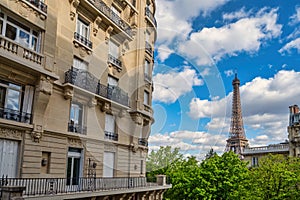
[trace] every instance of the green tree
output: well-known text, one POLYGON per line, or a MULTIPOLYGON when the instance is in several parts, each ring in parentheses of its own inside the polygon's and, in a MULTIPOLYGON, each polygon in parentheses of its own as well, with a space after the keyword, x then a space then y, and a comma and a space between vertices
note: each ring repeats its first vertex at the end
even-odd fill
POLYGON ((257 199, 268 200, 293 200, 300 199, 300 158, 294 158, 286 157, 282 155, 268 155, 260 160, 259 166, 251 169, 251 191, 249 195, 257 199))

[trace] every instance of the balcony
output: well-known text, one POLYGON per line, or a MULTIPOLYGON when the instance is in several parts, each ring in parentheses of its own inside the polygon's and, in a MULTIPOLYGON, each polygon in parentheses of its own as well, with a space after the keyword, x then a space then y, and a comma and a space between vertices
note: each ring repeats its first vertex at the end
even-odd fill
POLYGON ((41 11, 45 13, 47 13, 47 5, 41 1, 39 0, 24 0, 28 2, 36 8, 41 11))
POLYGON ((83 134, 86 134, 87 132, 87 127, 79 124, 73 124, 75 123, 71 121, 71 122, 68 123, 68 131, 71 132, 83 134))
POLYGON ((23 193, 23 197, 27 198, 31 197, 41 199, 64 199, 68 197, 70 198, 73 197, 77 199, 78 195, 85 196, 87 197, 91 195, 96 196, 101 196, 109 194, 113 195, 116 194, 122 194, 128 192, 146 192, 150 190, 163 190, 171 188, 171 185, 164 184, 158 183, 151 183, 147 182, 145 177, 129 177, 111 178, 93 177, 91 178, 87 177, 73 178, 75 179, 65 178, 5 178, 3 177, 0 181, 0 195, 1 193, 1 187, 26 187, 23 193), (66 195, 65 198, 61 195, 66 195), (109 191, 113 191, 110 194, 109 191))
POLYGON ((99 80, 95 77, 89 72, 85 70, 80 70, 72 67, 71 69, 66 72, 65 73, 65 83, 69 83, 76 86, 100 96, 111 100, 128 107, 129 105, 129 99, 128 94, 118 87, 116 86, 106 86, 102 84, 100 84, 99 80))
POLYGON ((138 144, 143 146, 148 147, 148 142, 146 138, 139 138, 138 143, 138 144))
POLYGON ((105 135, 105 139, 113 140, 114 141, 118 141, 118 134, 117 134, 113 132, 104 131, 105 135))
POLYGON ((151 11, 147 6, 145 9, 145 15, 150 21, 154 27, 157 27, 157 23, 155 18, 151 11))
POLYGON ((77 41, 90 49, 92 49, 93 46, 91 41, 89 40, 85 37, 76 32, 74 32, 74 39, 77 41))
POLYGON ((28 48, 24 47, 17 43, 1 35, 0 36, 0 51, 2 55, 8 55, 5 57, 9 57, 13 60, 19 60, 28 61, 36 64, 42 66, 44 61, 44 56, 41 54, 28 48))
POLYGON ((31 121, 32 114, 24 112, 17 111, 19 110, 14 110, 6 108, 0 108, 0 118, 1 118, 14 121, 24 123, 28 123, 28 125, 31 121))
POLYGON ((128 35, 131 37, 133 36, 133 33, 131 27, 123 20, 117 15, 101 0, 86 0, 91 4, 102 14, 107 18, 111 20, 114 24, 122 30, 128 35))
POLYGON ((121 61, 110 54, 108 56, 108 63, 109 63, 115 66, 119 69, 122 70, 122 62, 121 61))
POLYGON ((147 53, 151 55, 153 54, 153 50, 151 44, 150 43, 146 41, 145 44, 145 48, 147 53))
POLYGON ((287 143, 283 143, 285 144, 275 144, 266 146, 256 147, 249 148, 245 148, 243 153, 244 155, 251 154, 260 154, 271 153, 278 153, 283 152, 281 153, 288 152, 289 152, 289 144, 287 143))

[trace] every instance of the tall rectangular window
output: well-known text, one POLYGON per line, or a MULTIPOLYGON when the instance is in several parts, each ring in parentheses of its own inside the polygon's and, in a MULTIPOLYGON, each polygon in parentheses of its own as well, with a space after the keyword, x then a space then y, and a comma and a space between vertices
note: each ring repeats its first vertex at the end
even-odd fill
POLYGON ((77 69, 84 70, 86 71, 88 67, 88 63, 76 57, 74 57, 73 62, 73 67, 77 69))
POLYGON ((84 121, 83 119, 84 113, 84 109, 83 105, 77 102, 73 102, 71 103, 70 114, 70 120, 68 128, 69 133, 70 132, 80 133, 84 134, 86 133, 86 129, 84 125, 84 121))
POLYGON ((115 58, 119 58, 119 54, 120 56, 119 51, 119 45, 116 43, 110 40, 109 43, 109 54, 113 56, 115 58))
POLYGON ((87 39, 89 39, 90 30, 89 27, 89 23, 86 22, 80 18, 77 18, 77 33, 83 37, 87 39))
POLYGON ((144 91, 144 105, 149 105, 149 92, 148 91, 144 91))
POLYGON ((114 176, 115 160, 115 153, 113 152, 104 152, 103 165, 103 177, 112 177, 114 176))
POLYGON ((19 145, 17 141, 2 139, 0 139, 0 174, 2 178, 2 175, 7 176, 10 178, 15 178, 17 177, 18 161, 18 147, 19 145))
POLYGON ((111 86, 118 86, 118 79, 114 77, 110 76, 108 76, 108 85, 111 86))
POLYGON ((105 131, 112 134, 115 134, 115 118, 114 116, 110 114, 106 114, 105 117, 105 131))
POLYGON ((67 169, 67 185, 78 185, 79 181, 79 177, 81 176, 82 160, 81 155, 81 149, 73 148, 69 148, 68 152, 67 169))

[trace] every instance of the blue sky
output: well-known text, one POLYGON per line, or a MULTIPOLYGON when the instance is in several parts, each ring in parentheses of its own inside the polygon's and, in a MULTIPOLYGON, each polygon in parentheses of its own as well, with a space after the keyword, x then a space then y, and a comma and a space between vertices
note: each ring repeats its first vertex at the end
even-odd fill
POLYGON ((233 0, 217 0, 213 1, 197 0, 156 0, 157 9, 156 13, 158 37, 156 44, 155 57, 155 65, 153 77, 154 84, 153 103, 155 121, 149 138, 150 150, 154 150, 164 145, 170 145, 181 148, 182 152, 187 155, 195 155, 200 159, 212 148, 220 153, 224 150, 230 125, 232 81, 236 70, 241 83, 240 88, 245 131, 251 146, 265 145, 282 142, 288 138, 287 128, 289 111, 288 106, 300 103, 300 92, 299 88, 300 76, 300 2, 295 0, 284 1, 280 0, 255 0, 251 1, 233 0))

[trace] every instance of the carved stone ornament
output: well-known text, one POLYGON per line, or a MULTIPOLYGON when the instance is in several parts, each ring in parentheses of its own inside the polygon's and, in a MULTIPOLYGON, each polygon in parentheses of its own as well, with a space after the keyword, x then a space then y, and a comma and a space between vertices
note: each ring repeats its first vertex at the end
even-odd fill
POLYGON ((142 115, 138 113, 135 113, 131 115, 132 118, 135 123, 139 125, 142 125, 143 121, 143 119, 142 115))
POLYGON ((96 38, 101 22, 102 22, 102 18, 98 16, 97 16, 95 20, 94 19, 93 28, 93 33, 96 38))
POLYGON ((0 137, 6 138, 9 139, 16 139, 21 140, 22 138, 22 134, 26 131, 22 131, 13 129, 4 128, 0 128, 0 137))
POLYGON ((43 132, 43 127, 44 126, 35 124, 34 126, 34 130, 31 132, 31 136, 34 143, 35 142, 39 143, 41 138, 42 138, 43 132))
POLYGON ((42 77, 40 81, 40 91, 44 93, 45 94, 51 95, 52 94, 53 86, 51 82, 49 77, 46 78, 42 77))
POLYGON ((30 17, 28 16, 32 14, 33 14, 38 17, 42 20, 44 21, 45 20, 47 15, 46 14, 41 12, 37 9, 33 9, 34 5, 32 5, 29 3, 23 2, 25 1, 16 0, 16 3, 20 4, 18 6, 18 11, 20 15, 26 18, 30 17))
POLYGON ((108 102, 104 102, 101 107, 101 111, 107 113, 111 112, 111 107, 109 103, 108 102))
POLYGON ((83 146, 82 141, 79 139, 72 138, 68 138, 68 142, 69 146, 73 147, 82 148, 83 146))
POLYGON ((119 115, 117 115, 121 118, 123 118, 126 114, 126 110, 125 109, 122 109, 119 111, 119 115))
POLYGON ((74 93, 73 89, 68 87, 65 87, 64 90, 64 98, 67 100, 71 99, 73 97, 74 93))
POLYGON ((130 144, 131 149, 133 152, 137 152, 138 148, 138 144, 134 142, 130 144))
POLYGON ((73 41, 75 48, 77 48, 79 51, 79 55, 83 58, 86 56, 91 54, 92 53, 91 49, 90 49, 85 46, 84 46, 76 40, 73 41))
POLYGON ((95 107, 97 104, 97 100, 95 98, 91 98, 88 103, 88 106, 91 107, 95 107))
POLYGON ((76 15, 76 10, 79 4, 80 4, 80 0, 69 0, 70 4, 71 4, 70 9, 70 19, 73 21, 75 19, 76 15))
POLYGON ((106 31, 105 34, 105 40, 107 44, 108 44, 110 37, 111 32, 113 31, 113 27, 111 26, 109 26, 106 31))

